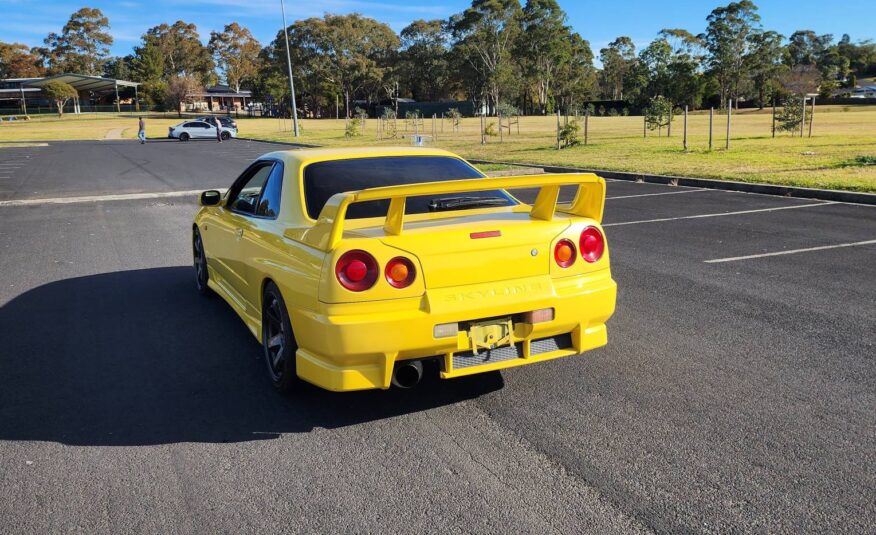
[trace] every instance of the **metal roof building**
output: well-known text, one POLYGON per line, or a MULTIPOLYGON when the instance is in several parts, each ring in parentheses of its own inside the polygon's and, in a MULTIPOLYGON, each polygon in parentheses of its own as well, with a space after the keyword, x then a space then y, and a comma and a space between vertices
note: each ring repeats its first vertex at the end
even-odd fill
POLYGON ((69 84, 77 91, 78 97, 73 100, 73 113, 80 113, 80 100, 97 101, 111 97, 117 111, 120 111, 120 105, 119 92, 120 88, 133 88, 135 106, 138 100, 137 90, 139 83, 129 81, 71 73, 63 73, 51 76, 38 78, 17 78, 0 80, 0 101, 16 101, 23 109, 23 113, 27 113, 26 107, 28 99, 35 99, 44 98, 40 89, 49 82, 57 80, 69 84))

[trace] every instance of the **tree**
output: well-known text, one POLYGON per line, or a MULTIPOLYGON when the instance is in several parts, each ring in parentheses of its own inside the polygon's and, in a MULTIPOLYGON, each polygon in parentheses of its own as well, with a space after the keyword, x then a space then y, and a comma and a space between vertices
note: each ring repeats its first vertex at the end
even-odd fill
POLYGON ((89 75, 98 76, 102 73, 104 63, 109 54, 109 47, 114 42, 110 34, 105 31, 109 29, 109 21, 98 8, 83 8, 72 14, 63 28, 61 34, 51 33, 44 41, 47 47, 45 51, 48 61, 50 73, 70 72, 89 75))
POLYGON ((200 38, 196 25, 179 20, 172 25, 164 23, 149 29, 143 37, 144 47, 149 45, 157 47, 163 57, 164 71, 164 79, 168 80, 172 77, 196 77, 201 84, 206 84, 215 82, 214 64, 210 50, 201 43, 200 38))
POLYGON ((415 100, 437 100, 448 95, 449 75, 449 59, 448 54, 449 36, 442 20, 416 20, 400 31, 401 43, 399 76, 402 84, 415 100))
POLYGON ((804 118, 805 109, 802 95, 793 95, 784 100, 781 111, 776 115, 776 129, 780 131, 790 131, 792 134, 800 129, 800 125, 804 118))
POLYGON ((555 93, 563 109, 569 110, 579 102, 593 97, 596 83, 596 74, 593 65, 593 55, 589 42, 585 40, 577 32, 565 36, 568 48, 568 59, 558 66, 555 77, 555 93))
POLYGON ((133 80, 141 83, 140 92, 149 105, 163 105, 166 99, 167 84, 164 78, 165 67, 163 55, 154 40, 147 40, 143 45, 135 48, 135 53, 131 62, 131 72, 133 80))
POLYGON ((751 46, 749 54, 745 58, 752 81, 757 94, 759 108, 763 109, 768 94, 774 96, 778 79, 783 70, 781 60, 783 51, 782 46, 782 36, 774 31, 758 31, 752 33, 750 40, 751 46))
POLYGON ((518 0, 473 0, 471 6, 462 13, 452 16, 449 23, 456 46, 474 69, 479 72, 485 83, 485 96, 489 96, 492 109, 496 110, 501 98, 501 85, 503 78, 507 77, 512 67, 510 53, 520 30, 521 7, 518 0))
POLYGON ((132 77, 132 70, 133 56, 129 55, 124 57, 113 57, 107 60, 104 66, 103 76, 119 80, 130 80, 132 77))
POLYGON ((745 58, 749 54, 751 33, 758 30, 760 18, 757 12, 757 7, 751 0, 741 0, 713 10, 707 18, 708 24, 706 32, 700 36, 709 53, 708 64, 711 73, 719 84, 722 107, 728 98, 737 99, 740 91, 740 85, 746 78, 748 73, 745 58))
POLYGON ((672 104, 669 100, 662 96, 658 96, 650 99, 649 103, 644 110, 645 119, 648 129, 653 130, 658 129, 658 137, 662 132, 662 128, 668 125, 671 120, 672 104))
POLYGON ((626 36, 621 36, 612 41, 607 47, 600 50, 600 60, 603 65, 601 76, 601 83, 604 97, 616 100, 624 99, 625 82, 628 78, 630 72, 636 62, 635 46, 631 38, 626 36))
POLYGON ((39 77, 44 75, 45 70, 42 66, 42 62, 39 56, 33 49, 29 49, 26 45, 19 43, 7 43, 0 41, 0 79, 5 78, 20 78, 39 77))
POLYGON ((517 59, 524 64, 524 74, 534 88, 540 114, 546 114, 548 101, 557 72, 570 58, 571 52, 570 29, 565 25, 566 15, 555 0, 528 0, 522 12, 522 34, 519 40, 517 59))
POLYGON ((226 83, 238 93, 242 82, 255 80, 259 67, 259 54, 261 47, 259 43, 252 35, 249 29, 240 26, 235 22, 225 26, 222 33, 212 32, 209 45, 217 64, 224 74, 226 83))
POLYGON ((78 95, 77 91, 70 85, 64 82, 57 80, 52 80, 43 85, 41 89, 44 95, 55 103, 60 118, 63 114, 63 108, 68 101, 72 98, 76 98, 78 95))
POLYGON ((197 79, 192 76, 175 76, 169 80, 167 85, 165 105, 169 109, 174 109, 178 112, 178 116, 181 117, 182 105, 191 93, 198 91, 201 87, 197 79))

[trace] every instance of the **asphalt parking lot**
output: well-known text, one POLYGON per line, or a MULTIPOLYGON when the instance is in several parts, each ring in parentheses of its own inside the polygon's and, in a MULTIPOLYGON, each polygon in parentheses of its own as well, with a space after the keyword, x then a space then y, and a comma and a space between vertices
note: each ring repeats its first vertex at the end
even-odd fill
POLYGON ((876 526, 876 207, 619 181, 609 181, 604 221, 619 289, 617 312, 609 324, 609 346, 585 355, 463 380, 428 383, 413 391, 332 394, 309 387, 286 399, 272 391, 254 338, 221 299, 202 299, 194 290, 189 233, 196 197, 187 191, 227 186, 250 159, 280 147, 256 142, 139 144, 129 141, 51 143, 44 146, 0 149, 0 532, 396 532, 563 533, 698 532, 873 533, 876 526))

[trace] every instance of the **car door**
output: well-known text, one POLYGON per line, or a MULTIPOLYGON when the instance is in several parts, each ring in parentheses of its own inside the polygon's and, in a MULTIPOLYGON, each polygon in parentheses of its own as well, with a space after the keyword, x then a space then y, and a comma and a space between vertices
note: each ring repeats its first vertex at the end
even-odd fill
POLYGON ((223 286, 242 309, 249 310, 251 305, 245 296, 249 295, 247 263, 251 251, 246 247, 245 234, 252 228, 262 191, 276 162, 268 160, 261 160, 254 163, 235 183, 229 191, 225 204, 213 226, 211 240, 214 244, 213 255, 224 280, 223 286))
POLYGON ((215 128, 206 122, 198 122, 197 125, 198 137, 203 138, 208 138, 215 137, 215 128))

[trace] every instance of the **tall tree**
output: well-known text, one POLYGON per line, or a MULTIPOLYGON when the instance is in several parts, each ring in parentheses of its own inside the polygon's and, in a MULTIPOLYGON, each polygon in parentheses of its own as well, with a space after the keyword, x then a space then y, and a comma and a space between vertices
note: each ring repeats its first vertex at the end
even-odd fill
POLYGON ((459 51, 480 74, 486 85, 485 97, 488 95, 495 113, 500 102, 502 81, 510 72, 512 68, 510 53, 520 30, 521 7, 518 0, 473 0, 471 6, 462 13, 451 17, 449 25, 459 51))
POLYGON ((524 74, 534 87, 537 104, 541 114, 546 114, 548 102, 558 69, 571 60, 572 45, 570 29, 565 25, 566 15, 555 0, 528 0, 522 11, 522 32, 518 47, 517 61, 523 64, 524 74))
POLYGON ((0 41, 0 79, 5 78, 19 78, 38 77, 43 75, 45 71, 43 67, 39 55, 25 45, 20 43, 7 43, 0 41))
POLYGON ((768 96, 775 96, 775 92, 778 87, 778 81, 783 69, 781 62, 783 52, 781 35, 773 31, 759 31, 753 33, 750 39, 751 45, 750 52, 745 58, 756 93, 759 107, 763 109, 768 96))
POLYGON ((760 18, 757 12, 757 7, 751 0, 741 0, 713 10, 707 18, 708 25, 705 33, 700 36, 709 53, 708 62, 711 73, 719 84, 722 106, 728 98, 737 99, 740 91, 740 85, 747 77, 747 65, 744 58, 749 54, 751 33, 759 29, 760 18))
POLYGON ((401 43, 399 74, 401 82, 415 100, 438 100, 448 95, 449 60, 448 56, 449 36, 442 20, 416 20, 400 31, 401 43))
POLYGON ((57 79, 51 80, 42 86, 42 92, 46 97, 54 102, 58 111, 59 118, 63 115, 63 108, 68 101, 72 98, 76 98, 78 94, 76 90, 70 85, 57 79))
POLYGON ((600 50, 600 60, 603 66, 601 74, 601 82, 603 89, 603 94, 609 98, 617 100, 624 99, 624 85, 629 76, 631 70, 636 62, 636 54, 635 45, 629 36, 621 36, 612 41, 607 47, 600 50))
POLYGON ((196 25, 179 20, 172 25, 164 23, 149 29, 143 37, 144 45, 152 44, 160 50, 164 61, 164 79, 167 80, 174 76, 193 76, 202 84, 212 83, 215 79, 214 65, 210 49, 202 44, 196 25))
POLYGON ((167 84, 164 78, 165 69, 164 56, 154 40, 147 40, 143 45, 135 48, 135 53, 131 63, 133 80, 142 83, 141 92, 149 105, 163 105, 166 99, 167 84))
POLYGON ((102 73, 103 65, 109 54, 109 46, 113 44, 113 39, 107 31, 109 27, 109 21, 98 8, 82 8, 71 15, 70 19, 63 28, 61 34, 50 33, 44 41, 47 47, 46 51, 49 69, 50 73, 70 72, 97 76, 102 73))
POLYGON ((224 74, 226 83, 239 93, 242 82, 255 80, 259 67, 259 54, 261 47, 259 43, 252 35, 249 29, 240 26, 235 22, 225 26, 222 33, 212 32, 209 45, 217 64, 224 74))
POLYGON ((560 105, 564 110, 568 111, 577 106, 583 101, 594 97, 596 82, 596 74, 593 65, 593 54, 589 42, 585 40, 577 33, 572 33, 564 36, 568 43, 568 58, 558 68, 555 75, 554 92, 560 105))

